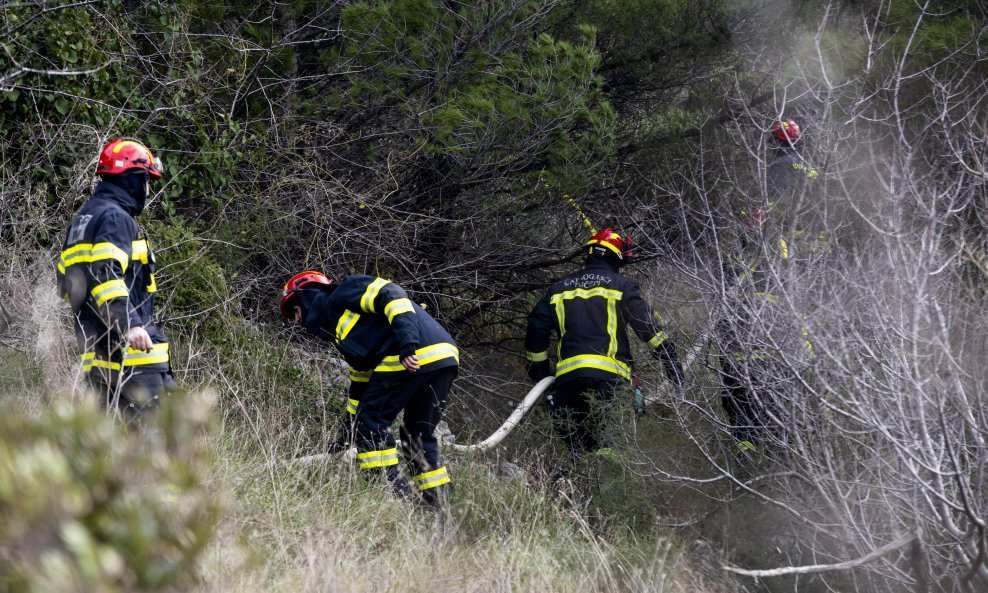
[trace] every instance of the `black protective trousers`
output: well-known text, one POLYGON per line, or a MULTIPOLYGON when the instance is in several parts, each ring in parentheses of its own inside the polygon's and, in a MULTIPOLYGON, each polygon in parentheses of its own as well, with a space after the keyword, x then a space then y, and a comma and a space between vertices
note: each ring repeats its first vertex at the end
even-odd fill
POLYGON ((108 410, 116 408, 128 419, 143 417, 152 410, 158 407, 162 393, 175 390, 177 386, 168 372, 125 373, 122 377, 119 371, 101 368, 93 368, 86 375, 87 383, 98 399, 99 404, 108 410))
POLYGON ((556 385, 553 400, 552 422, 555 433, 566 442, 574 459, 608 444, 605 432, 604 408, 595 404, 608 401, 613 398, 619 379, 607 380, 592 378, 575 378, 556 385))
POLYGON ((397 446, 390 428, 400 412, 404 411, 400 435, 403 456, 422 491, 434 487, 418 478, 423 475, 427 481, 430 473, 443 469, 443 475, 438 477, 443 484, 448 483, 435 431, 440 420, 453 382, 458 373, 458 366, 448 366, 436 370, 394 373, 374 373, 366 391, 360 399, 356 417, 356 442, 360 469, 370 470, 382 467, 397 492, 404 494, 407 489, 397 472, 397 456, 389 453, 397 446))
POLYGON ((722 404, 727 414, 732 435, 737 443, 749 442, 755 446, 766 442, 780 439, 782 435, 778 434, 778 424, 771 419, 780 417, 769 391, 768 379, 771 375, 771 369, 766 362, 746 361, 724 356, 721 364, 722 404))

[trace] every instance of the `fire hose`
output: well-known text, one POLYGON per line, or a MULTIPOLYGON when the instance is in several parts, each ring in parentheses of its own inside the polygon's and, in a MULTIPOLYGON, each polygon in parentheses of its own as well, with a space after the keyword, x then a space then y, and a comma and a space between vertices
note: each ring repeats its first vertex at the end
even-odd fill
MULTIPOLYGON (((468 445, 448 444, 448 448, 458 453, 480 452, 488 450, 498 445, 520 424, 536 403, 548 390, 554 382, 554 377, 550 376, 539 381, 528 393, 503 424, 487 438, 479 443, 468 445)), ((341 455, 325 453, 296 458, 287 463, 293 466, 306 465, 334 457, 340 458, 345 461, 352 461, 356 456, 356 450, 352 448, 341 455)), ((696 345, 688 350, 683 365, 687 370, 696 361, 710 334, 704 333, 700 337, 696 345)), ((639 387, 636 394, 636 407, 644 408, 648 404, 661 399, 652 395, 646 395, 642 394, 639 387)))
POLYGON ((469 445, 448 445, 451 450, 461 453, 485 451, 494 447, 504 440, 524 418, 538 400, 548 389, 553 384, 555 377, 549 376, 539 381, 529 392, 504 423, 486 439, 477 444, 469 445))

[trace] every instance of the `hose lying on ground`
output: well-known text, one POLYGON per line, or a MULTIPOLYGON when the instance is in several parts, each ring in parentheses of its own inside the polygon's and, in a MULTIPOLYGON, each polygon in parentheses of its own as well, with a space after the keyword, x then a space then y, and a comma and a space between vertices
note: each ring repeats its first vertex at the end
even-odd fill
POLYGON ((462 453, 485 451, 499 444, 524 418, 538 400, 548 389, 554 381, 555 377, 549 376, 538 382, 515 409, 509 417, 491 436, 479 443, 471 445, 459 445, 453 444, 448 446, 451 450, 462 453))
MULTIPOLYGON (((504 423, 490 436, 482 442, 472 445, 446 445, 450 449, 460 453, 485 451, 499 444, 520 423, 542 395, 547 391, 554 381, 554 377, 550 376, 539 381, 529 392, 504 423)), ((323 453, 296 458, 288 461, 285 465, 294 466, 304 466, 334 457, 333 454, 323 453)), ((334 455, 344 461, 351 461, 357 456, 354 448, 343 453, 334 455)))
MULTIPOLYGON (((529 392, 504 423, 492 434, 486 439, 477 444, 469 445, 461 445, 453 444, 445 446, 450 450, 461 453, 486 451, 494 447, 504 440, 521 422, 528 413, 554 382, 554 377, 550 376, 538 382, 529 392)), ((700 352, 704 347, 709 334, 704 333, 697 342, 697 345, 689 349, 683 363, 684 369, 689 369, 696 361, 700 352)), ((285 463, 291 466, 304 466, 333 457, 332 454, 325 453, 295 458, 285 463)), ((352 448, 342 454, 334 455, 344 461, 352 461, 356 456, 356 450, 352 448)), ((663 401, 663 397, 650 394, 644 396, 644 404, 663 401)))

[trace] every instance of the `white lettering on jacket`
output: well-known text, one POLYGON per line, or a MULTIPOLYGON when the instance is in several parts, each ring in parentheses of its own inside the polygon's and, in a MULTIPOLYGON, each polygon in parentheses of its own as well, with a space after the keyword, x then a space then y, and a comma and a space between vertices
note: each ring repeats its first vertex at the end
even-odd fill
POLYGON ((587 273, 577 277, 564 280, 564 286, 567 288, 581 288, 585 289, 592 288, 612 283, 613 279, 609 276, 592 273, 587 273))

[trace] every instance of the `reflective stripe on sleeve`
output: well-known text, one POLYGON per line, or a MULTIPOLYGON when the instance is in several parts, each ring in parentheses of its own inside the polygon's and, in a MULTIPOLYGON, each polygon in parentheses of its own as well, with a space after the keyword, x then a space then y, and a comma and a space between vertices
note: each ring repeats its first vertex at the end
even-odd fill
POLYGON ((129 296, 126 284, 122 279, 113 279, 98 285, 90 291, 97 305, 102 305, 107 301, 116 298, 125 298, 129 296))
POLYGON ((145 264, 149 263, 149 248, 147 240, 142 239, 140 240, 136 240, 132 242, 132 248, 131 259, 145 264))
POLYGON ((391 281, 381 278, 377 278, 369 284, 361 298, 360 303, 360 308, 365 311, 372 313, 376 313, 374 302, 380 291, 380 290, 391 281))
POLYGON ((399 464, 397 448, 393 447, 385 450, 370 451, 358 453, 357 458, 360 469, 371 469, 396 465, 399 464))
POLYGON ((338 321, 335 330, 335 337, 340 342, 344 341, 359 319, 360 315, 351 311, 346 310, 338 321))
POLYGON ((372 375, 374 371, 359 371, 351 368, 349 372, 349 377, 352 382, 364 383, 369 382, 372 375))
POLYGON ((548 360, 548 351, 536 352, 532 352, 526 351, 526 360, 530 362, 540 362, 548 360))
POLYGON ((129 258, 124 250, 109 242, 96 243, 98 244, 82 243, 74 245, 61 252, 59 262, 60 270, 64 270, 73 265, 81 263, 90 263, 110 259, 115 260, 121 265, 122 271, 126 272, 129 264, 129 258))
POLYGON ((426 490, 440 486, 451 482, 446 466, 442 466, 441 468, 431 471, 419 474, 413 477, 413 480, 417 485, 420 490, 426 490))
POLYGON ((657 348, 662 345, 667 338, 667 334, 661 330, 650 339, 647 343, 650 348, 653 349, 657 348))
POLYGON ((386 316, 389 323, 393 321, 394 317, 400 314, 407 313, 415 313, 411 301, 407 298, 400 298, 392 301, 385 306, 384 313, 386 316))
POLYGON ((359 404, 359 400, 348 398, 348 402, 347 404, 346 411, 351 415, 356 415, 359 404))
MULTIPOLYGON (((459 353, 457 348, 453 344, 447 343, 439 343, 417 349, 414 354, 419 358, 419 366, 424 367, 435 362, 448 358, 452 358, 459 362, 459 353)), ((406 370, 401 363, 399 355, 386 356, 379 365, 374 369, 374 372, 397 372, 406 370)))
POLYGON ((585 354, 575 356, 562 360, 557 364, 556 375, 558 377, 575 370, 583 368, 588 368, 605 371, 616 374, 626 379, 630 379, 630 366, 616 359, 598 355, 585 354))

